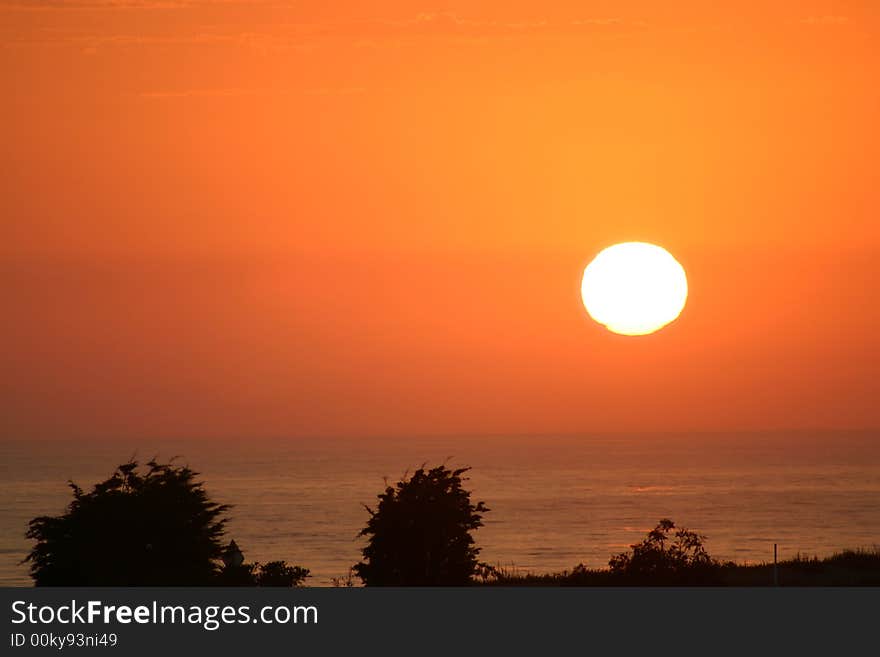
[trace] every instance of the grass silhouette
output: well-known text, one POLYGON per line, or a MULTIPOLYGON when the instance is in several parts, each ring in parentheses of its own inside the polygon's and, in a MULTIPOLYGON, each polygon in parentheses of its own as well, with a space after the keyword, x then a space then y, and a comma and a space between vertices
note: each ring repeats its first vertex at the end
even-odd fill
MULTIPOLYGON (((625 577, 613 572, 609 569, 592 569, 580 565, 569 571, 545 574, 521 572, 512 567, 494 567, 491 573, 487 573, 476 583, 488 586, 689 586, 756 587, 774 586, 774 563, 747 564, 721 563, 696 575, 692 574, 678 579, 648 575, 625 577)), ((775 567, 778 586, 880 586, 880 546, 869 549, 844 550, 825 558, 797 556, 791 559, 778 562, 775 567)))

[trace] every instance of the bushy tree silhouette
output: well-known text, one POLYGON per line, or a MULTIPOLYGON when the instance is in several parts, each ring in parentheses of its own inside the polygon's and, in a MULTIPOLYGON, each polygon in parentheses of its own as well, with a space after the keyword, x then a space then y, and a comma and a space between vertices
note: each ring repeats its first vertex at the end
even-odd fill
MULTIPOLYGON (((190 468, 158 463, 153 459, 141 473, 135 460, 119 466, 110 478, 98 484, 88 493, 72 482, 73 500, 63 515, 37 517, 30 522, 27 537, 36 541, 25 561, 30 563, 31 576, 37 586, 198 586, 228 583, 222 575, 228 567, 221 568, 221 557, 227 556, 221 542, 229 506, 212 502, 190 468)), ((234 583, 240 585, 294 585, 300 583, 309 571, 280 562, 244 565, 241 560, 235 565, 245 567, 249 576, 234 583)))
POLYGON ((643 541, 631 546, 632 551, 618 554, 610 559, 609 566, 612 573, 640 585, 655 584, 712 583, 712 575, 718 571, 719 563, 710 557, 703 544, 705 537, 684 528, 676 528, 674 522, 668 519, 662 519, 654 529, 650 531, 643 541))
POLYGON ((376 510, 366 507, 370 515, 368 523, 359 535, 368 537, 368 545, 362 550, 364 560, 354 566, 354 572, 368 586, 452 586, 470 584, 477 568, 480 549, 476 547, 470 532, 482 526, 482 514, 489 510, 483 502, 471 503, 470 492, 462 487, 462 476, 469 468, 452 470, 442 465, 429 470, 423 467, 415 471, 411 477, 405 477, 393 487, 388 485, 380 496, 376 510))
POLYGON ((87 493, 74 483, 70 484, 74 497, 65 514, 57 517, 38 517, 31 521, 27 537, 37 541, 26 560, 30 562, 31 575, 37 586, 93 585, 98 586, 172 585, 209 585, 217 572, 216 559, 222 555, 221 542, 225 521, 222 517, 229 507, 210 501, 200 482, 194 480, 197 474, 188 468, 149 461, 145 473, 138 472, 138 462, 132 461, 118 467, 112 476, 87 493))

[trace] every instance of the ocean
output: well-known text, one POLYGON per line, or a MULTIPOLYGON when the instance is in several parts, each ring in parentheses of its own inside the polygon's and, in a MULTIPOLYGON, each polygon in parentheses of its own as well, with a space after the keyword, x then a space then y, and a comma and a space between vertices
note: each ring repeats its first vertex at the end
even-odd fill
POLYGON ((775 542, 782 560, 799 554, 825 556, 841 549, 880 545, 880 431, 868 432, 797 432, 551 436, 519 436, 286 440, 219 442, 192 440, 164 441, 2 441, 0 531, 0 585, 31 585, 26 566, 20 564, 30 548, 25 533, 29 518, 61 513, 70 499, 69 479, 88 489, 130 458, 167 460, 173 457, 197 470, 213 500, 233 505, 228 531, 250 561, 284 560, 311 569, 310 585, 330 585, 332 578, 344 578, 359 558, 363 542, 357 535, 369 516, 362 505, 372 505, 385 484, 422 465, 470 466, 468 486, 489 507, 484 526, 475 533, 483 561, 521 572, 556 572, 583 563, 590 567, 606 567, 609 557, 639 540, 659 519, 667 517, 706 536, 707 550, 716 558, 750 563, 771 561, 775 542))

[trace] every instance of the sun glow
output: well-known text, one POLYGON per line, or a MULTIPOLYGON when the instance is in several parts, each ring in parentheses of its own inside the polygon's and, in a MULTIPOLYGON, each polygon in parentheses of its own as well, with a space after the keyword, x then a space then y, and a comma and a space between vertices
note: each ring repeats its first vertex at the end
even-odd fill
POLYGON ((684 308, 688 292, 687 278, 684 269, 668 251, 653 244, 638 242, 628 242, 614 245, 601 251, 585 269, 581 288, 583 302, 588 313, 596 321, 615 333, 633 336, 653 333, 676 319, 684 308))

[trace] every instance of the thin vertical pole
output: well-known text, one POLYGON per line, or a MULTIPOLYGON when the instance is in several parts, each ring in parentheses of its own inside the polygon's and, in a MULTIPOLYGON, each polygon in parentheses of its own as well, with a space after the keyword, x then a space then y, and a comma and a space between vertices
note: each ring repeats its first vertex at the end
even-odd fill
POLYGON ((778 579, 777 553, 777 545, 778 544, 774 543, 774 559, 773 578, 773 582, 774 586, 779 586, 778 579))

